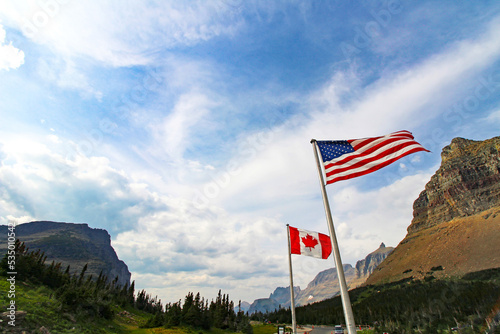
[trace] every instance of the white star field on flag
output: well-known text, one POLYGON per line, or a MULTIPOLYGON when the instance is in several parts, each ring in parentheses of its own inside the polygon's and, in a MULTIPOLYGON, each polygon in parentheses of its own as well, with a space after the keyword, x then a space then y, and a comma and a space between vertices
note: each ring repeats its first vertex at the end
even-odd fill
POLYGON ((348 141, 318 141, 318 143, 323 161, 326 162, 339 157, 344 154, 354 152, 354 149, 348 141))

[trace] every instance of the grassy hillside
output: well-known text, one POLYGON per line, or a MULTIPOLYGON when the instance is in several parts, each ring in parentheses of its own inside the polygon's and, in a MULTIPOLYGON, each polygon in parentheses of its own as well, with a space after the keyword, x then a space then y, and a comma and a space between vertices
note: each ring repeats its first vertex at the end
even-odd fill
MULTIPOLYGON (((116 314, 113 320, 107 320, 103 318, 95 317, 90 322, 88 317, 83 315, 79 315, 72 312, 61 312, 63 306, 60 300, 55 297, 55 291, 48 287, 42 285, 24 282, 16 282, 15 302, 17 307, 16 324, 15 328, 9 326, 3 322, 1 328, 3 333, 12 333, 26 331, 32 332, 43 327, 47 328, 52 333, 150 333, 139 329, 140 325, 145 323, 151 315, 132 308, 125 309, 117 306, 112 307, 116 314)), ((5 311, 11 299, 8 297, 9 283, 4 276, 0 276, 0 308, 5 311)))

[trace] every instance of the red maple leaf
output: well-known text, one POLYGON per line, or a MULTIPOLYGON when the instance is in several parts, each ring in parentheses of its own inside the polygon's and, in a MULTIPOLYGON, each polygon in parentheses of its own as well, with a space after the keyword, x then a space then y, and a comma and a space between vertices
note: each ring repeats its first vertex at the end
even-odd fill
POLYGON ((306 237, 300 238, 307 249, 308 247, 310 252, 318 243, 317 239, 312 236, 308 234, 307 233, 306 237))

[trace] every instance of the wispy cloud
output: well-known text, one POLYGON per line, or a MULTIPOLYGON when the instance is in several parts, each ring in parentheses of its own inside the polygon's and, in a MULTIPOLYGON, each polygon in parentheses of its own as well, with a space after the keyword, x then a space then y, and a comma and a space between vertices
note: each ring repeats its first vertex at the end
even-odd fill
POLYGON ((55 1, 48 3, 32 0, 20 2, 3 2, 0 8, 6 18, 27 36, 36 42, 51 47, 67 57, 86 56, 113 66, 126 66, 150 63, 155 58, 150 55, 157 51, 196 44, 221 35, 230 35, 235 33, 242 23, 234 8, 221 1, 202 2, 149 1, 147 7, 142 3, 130 1, 112 1, 108 2, 88 1, 84 3, 77 1, 55 1))

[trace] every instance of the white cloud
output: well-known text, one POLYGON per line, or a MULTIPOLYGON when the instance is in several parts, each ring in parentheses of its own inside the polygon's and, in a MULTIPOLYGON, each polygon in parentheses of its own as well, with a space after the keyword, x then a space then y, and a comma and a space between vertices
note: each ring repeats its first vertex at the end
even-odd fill
POLYGON ((108 159, 101 157, 87 157, 79 152, 78 147, 75 143, 59 138, 55 142, 53 135, 43 137, 34 135, 26 136, 3 134, 2 163, 0 167, 0 177, 3 188, 1 199, 5 204, 0 209, 0 217, 12 215, 17 217, 28 216, 38 219, 61 221, 85 221, 100 225, 111 230, 127 228, 136 217, 122 215, 122 209, 135 203, 145 203, 144 207, 155 206, 152 196, 142 200, 139 192, 135 193, 134 181, 121 171, 112 167, 108 159), (119 221, 123 226, 115 226, 119 221))
POLYGON ((38 43, 45 44, 53 48, 65 57, 86 56, 113 66, 126 66, 149 63, 153 60, 149 55, 153 50, 174 48, 178 46, 191 45, 222 35, 232 35, 241 25, 241 20, 237 17, 238 11, 220 1, 204 2, 149 1, 146 7, 143 2, 125 1, 66 1, 56 0, 48 2, 31 0, 19 2, 1 2, 0 11, 7 22, 15 26, 27 36, 38 43))
MULTIPOLYGON (((236 291, 252 280, 271 279, 281 270, 285 270, 283 262, 285 242, 283 236, 285 232, 284 224, 272 219, 264 218, 249 221, 248 218, 238 218, 214 207, 201 209, 195 208, 190 201, 167 199, 162 199, 168 203, 168 209, 140 218, 134 230, 121 233, 113 240, 113 245, 137 274, 133 275, 139 285, 153 288, 163 286, 162 293, 171 301, 181 298, 189 291, 207 291, 219 284, 224 285, 227 281, 227 292, 243 294, 236 291), (167 276, 161 284, 155 285, 142 278, 147 274, 154 277, 167 276)), ((243 297, 254 296, 254 291, 243 297)), ((287 276, 281 273, 277 276, 287 276)))
POLYGON ((61 88, 66 89, 79 91, 83 98, 88 98, 92 97, 101 100, 103 95, 102 93, 91 86, 87 77, 77 66, 74 61, 69 59, 65 60, 55 58, 48 60, 44 59, 39 61, 38 68, 38 73, 41 78, 52 81, 61 88))
POLYGON ((173 160, 178 161, 182 160, 183 154, 186 149, 188 144, 193 142, 189 137, 197 137, 196 129, 200 131, 206 131, 212 127, 208 120, 212 108, 216 106, 206 95, 195 92, 190 92, 180 96, 174 108, 170 114, 166 116, 163 122, 159 127, 155 127, 154 130, 157 139, 160 145, 173 160))
POLYGON ((500 123, 500 109, 495 111, 494 111, 490 113, 490 114, 487 118, 487 119, 489 122, 500 123))
POLYGON ((0 23, 0 70, 4 70, 15 69, 21 66, 24 62, 24 53, 22 50, 18 49, 12 45, 11 41, 8 45, 6 42, 6 31, 0 23))
POLYGON ((432 168, 431 171, 418 173, 414 175, 404 177, 384 187, 374 190, 364 191, 351 186, 336 191, 331 197, 332 211, 337 221, 342 227, 340 231, 345 234, 339 242, 343 247, 348 258, 360 258, 377 248, 381 242, 385 242, 387 246, 396 246, 406 233, 406 229, 412 220, 413 204, 436 168, 432 168))

